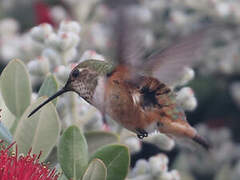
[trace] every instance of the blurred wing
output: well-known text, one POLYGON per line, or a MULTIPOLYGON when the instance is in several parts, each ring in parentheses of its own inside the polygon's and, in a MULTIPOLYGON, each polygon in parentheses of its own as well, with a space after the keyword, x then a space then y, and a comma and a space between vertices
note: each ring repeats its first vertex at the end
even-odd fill
POLYGON ((206 40, 208 39, 209 28, 205 28, 205 29, 199 31, 185 38, 161 51, 156 53, 149 57, 146 63, 145 68, 146 72, 157 78, 168 85, 171 85, 181 74, 184 67, 189 66, 193 66, 195 62, 203 56, 207 46, 206 40))
POLYGON ((117 61, 117 65, 126 65, 127 67, 131 67, 132 70, 138 68, 140 64, 142 55, 143 55, 142 46, 142 41, 139 34, 140 26, 136 17, 134 17, 131 13, 131 9, 124 7, 116 9, 116 19, 114 23, 113 31, 113 40, 115 52, 115 58, 117 61))

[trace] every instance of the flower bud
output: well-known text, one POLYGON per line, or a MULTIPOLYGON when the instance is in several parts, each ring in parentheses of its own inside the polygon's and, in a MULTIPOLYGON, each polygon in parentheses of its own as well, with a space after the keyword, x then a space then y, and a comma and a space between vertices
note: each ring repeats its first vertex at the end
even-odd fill
POLYGON ((47 48, 43 50, 42 55, 43 56, 49 59, 50 67, 52 70, 55 69, 56 66, 60 65, 61 61, 61 57, 59 53, 59 52, 56 51, 56 50, 49 48, 47 48))
POLYGON ((11 44, 5 43, 7 44, 3 44, 0 49, 0 55, 3 60, 7 63, 9 62, 9 60, 14 58, 20 55, 20 52, 19 54, 17 46, 14 45, 10 43, 11 44))
POLYGON ((180 180, 181 178, 179 172, 177 170, 173 170, 169 172, 172 174, 173 180, 180 180))
POLYGON ((46 23, 44 23, 38 26, 33 27, 30 31, 30 34, 33 39, 37 41, 43 42, 45 39, 46 38, 51 34, 53 33, 53 29, 51 25, 46 23))
POLYGON ((71 48, 76 47, 80 40, 79 36, 74 33, 70 32, 59 32, 58 34, 52 33, 46 40, 46 44, 55 49, 61 51, 66 51, 70 49, 71 48))
POLYGON ((64 57, 62 58, 64 58, 67 63, 68 61, 68 63, 73 61, 73 60, 77 55, 77 49, 75 48, 71 48, 73 49, 70 49, 64 53, 64 57))
POLYGON ((135 137, 129 137, 125 139, 123 143, 127 145, 129 149, 130 153, 135 153, 140 151, 141 147, 139 140, 135 137))
POLYGON ((176 98, 178 102, 183 108, 185 110, 190 111, 194 110, 197 106, 197 100, 192 89, 188 87, 185 87, 183 88, 179 91, 177 92, 177 96, 176 98))
POLYGON ((125 180, 152 180, 153 176, 152 178, 151 174, 142 174, 144 175, 140 175, 132 178, 128 178, 125 180))
POLYGON ((163 150, 168 151, 172 150, 173 146, 174 148, 175 142, 175 141, 167 136, 163 134, 159 133, 155 134, 152 134, 147 138, 144 139, 144 141, 149 142, 156 145, 158 147, 163 150))
POLYGON ((16 34, 18 32, 19 28, 19 24, 15 19, 11 18, 5 18, 1 20, 0 23, 0 35, 8 36, 12 36, 16 34))
POLYGON ((54 71, 56 75, 57 78, 61 81, 65 83, 66 82, 71 71, 71 68, 69 67, 63 66, 65 65, 59 65, 61 66, 57 66, 54 71))
POLYGON ((168 159, 166 155, 162 154, 157 154, 159 155, 154 156, 149 159, 149 163, 151 171, 153 175, 159 175, 164 172, 167 172, 168 168, 168 159))
POLYGON ((54 22, 60 23, 63 19, 67 19, 67 15, 68 16, 66 11, 62 6, 58 6, 57 4, 57 6, 53 6, 50 11, 52 12, 50 12, 51 14, 52 19, 53 17, 54 22))
POLYGON ((216 4, 216 10, 218 14, 219 15, 223 17, 225 17, 229 15, 230 15, 231 11, 230 3, 226 2, 220 2, 216 4))
POLYGON ((53 33, 48 36, 47 37, 45 41, 46 45, 47 45, 54 49, 59 50, 60 50, 60 40, 59 36, 55 33, 53 33))
POLYGON ((62 48, 60 49, 64 51, 69 50, 69 49, 77 46, 80 40, 80 38, 76 33, 70 32, 59 32, 58 35, 60 37, 61 41, 60 48, 62 48))
POLYGON ((195 73, 193 69, 189 67, 185 67, 183 70, 181 77, 179 80, 179 84, 177 85, 182 85, 180 86, 184 85, 193 79, 195 75, 195 73))
POLYGON ((81 30, 81 27, 78 22, 74 21, 71 21, 65 20, 60 23, 59 31, 62 32, 72 32, 76 34, 79 34, 81 30))
POLYGON ((159 180, 180 180, 181 179, 179 174, 177 170, 173 170, 169 172, 164 172, 159 178, 159 180))
POLYGON ((34 101, 38 98, 38 94, 36 93, 32 93, 31 99, 34 101))
POLYGON ((48 73, 49 71, 49 60, 45 57, 41 56, 36 59, 29 62, 27 66, 28 66, 29 70, 30 73, 34 75, 41 76, 42 76, 48 73))
POLYGON ((148 174, 150 172, 150 168, 149 164, 146 160, 142 159, 141 159, 137 161, 135 167, 134 167, 132 172, 132 176, 142 175, 144 174, 148 174))

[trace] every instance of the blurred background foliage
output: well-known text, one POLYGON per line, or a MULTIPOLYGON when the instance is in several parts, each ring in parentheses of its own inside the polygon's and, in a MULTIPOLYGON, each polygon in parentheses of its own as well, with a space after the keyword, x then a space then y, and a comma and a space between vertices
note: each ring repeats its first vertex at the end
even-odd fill
MULTIPOLYGON (((64 140, 64 133, 60 139, 60 134, 75 130, 75 124, 85 135, 86 141, 95 143, 88 144, 88 154, 93 154, 97 148, 107 144, 117 143, 126 144, 131 154, 131 169, 128 174, 127 179, 172 179, 221 180, 229 179, 234 180, 240 179, 240 124, 239 120, 240 106, 240 0, 233 0, 135 0, 130 2, 135 7, 131 10, 142 22, 145 52, 146 56, 155 50, 173 43, 176 38, 189 34, 210 23, 220 25, 217 33, 210 37, 211 46, 206 54, 201 55, 201 64, 185 72, 176 89, 184 102, 183 106, 186 111, 188 121, 197 128, 199 132, 212 143, 212 151, 208 153, 203 151, 197 147, 186 147, 185 142, 178 141, 177 145, 170 139, 161 134, 153 135, 141 143, 133 134, 121 128, 108 118, 109 127, 104 124, 100 113, 94 108, 90 106, 74 94, 67 94, 55 101, 58 112, 52 111, 50 105, 43 113, 48 114, 56 125, 50 124, 56 127, 47 131, 48 124, 42 123, 43 128, 38 122, 42 117, 37 117, 32 123, 28 137, 34 135, 39 138, 37 150, 46 148, 44 156, 54 166, 58 167, 60 163, 64 173, 68 171, 66 166, 62 166, 61 161, 68 161, 56 158, 56 151, 64 140), (53 138, 48 144, 41 144, 44 132, 53 138), (43 130, 39 135, 35 135, 33 127, 43 130)), ((0 0, 0 73, 12 59, 18 58, 22 61, 16 60, 11 62, 1 75, 1 93, 0 106, 2 110, 2 122, 0 127, 4 129, 3 133, 6 141, 16 140, 20 147, 24 148, 23 152, 37 144, 26 143, 22 137, 28 136, 22 132, 27 129, 26 114, 38 103, 43 100, 35 98, 52 95, 66 80, 70 71, 75 64, 86 59, 93 58, 104 60, 108 59, 111 54, 110 26, 107 21, 107 17, 112 15, 107 6, 115 6, 117 2, 109 0, 90 0, 86 1, 72 0, 0 0), (4 94, 3 90, 11 95, 10 88, 22 98, 20 106, 13 100, 9 99, 9 94, 4 94), (16 84, 14 80, 22 83, 16 84)), ((95 164, 101 171, 108 168, 105 161, 97 160, 90 161, 94 164, 88 166, 89 172, 95 164)), ((85 171, 84 178, 88 177, 88 171, 85 171)), ((80 172, 77 177, 82 176, 84 172, 80 172)), ((87 167, 82 167, 80 171, 84 171, 87 167)), ((67 173, 67 177, 72 177, 71 173, 67 173)), ((93 159, 89 157, 85 163, 93 159)))

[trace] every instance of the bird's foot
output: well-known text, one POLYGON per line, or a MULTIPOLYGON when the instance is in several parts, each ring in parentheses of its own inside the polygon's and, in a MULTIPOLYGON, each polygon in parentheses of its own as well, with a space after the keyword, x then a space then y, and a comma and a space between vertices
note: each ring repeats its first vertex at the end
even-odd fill
POLYGON ((136 129, 137 133, 137 137, 140 139, 143 139, 144 137, 148 137, 148 134, 145 130, 141 129, 136 129))

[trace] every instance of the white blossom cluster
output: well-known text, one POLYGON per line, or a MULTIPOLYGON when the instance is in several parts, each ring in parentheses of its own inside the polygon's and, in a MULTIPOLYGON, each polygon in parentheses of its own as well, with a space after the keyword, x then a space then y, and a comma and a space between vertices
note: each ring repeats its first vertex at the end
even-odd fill
POLYGON ((3 61, 7 63, 9 61, 13 58, 18 57, 19 53, 19 47, 20 41, 18 33, 19 27, 19 25, 17 21, 11 18, 7 18, 0 20, 0 57, 3 61))
POLYGON ((178 171, 176 170, 169 170, 168 167, 168 161, 169 161, 167 156, 163 154, 157 154, 159 155, 152 156, 148 161, 143 159, 138 160, 135 166, 132 170, 128 176, 127 180, 180 180, 180 176, 178 171))
POLYGON ((57 32, 54 31, 51 25, 47 24, 42 24, 31 29, 30 31, 30 35, 34 41, 38 43, 42 46, 42 50, 41 54, 37 58, 32 60, 28 63, 28 67, 30 71, 30 73, 37 76, 41 76, 45 75, 49 72, 55 72, 59 80, 65 81, 68 75, 71 70, 72 66, 71 61, 76 57, 77 53, 77 46, 80 40, 79 35, 81 29, 78 23, 73 21, 63 21, 60 26, 57 32))

